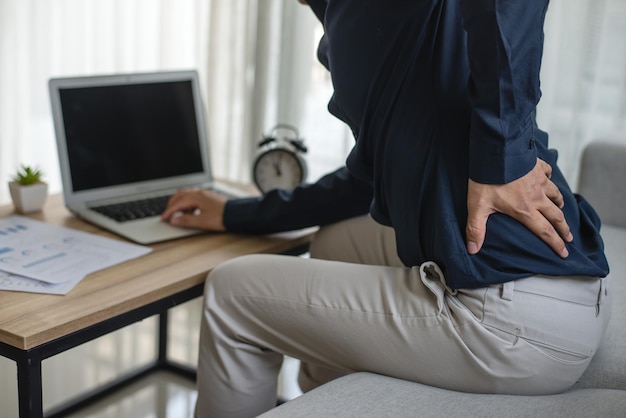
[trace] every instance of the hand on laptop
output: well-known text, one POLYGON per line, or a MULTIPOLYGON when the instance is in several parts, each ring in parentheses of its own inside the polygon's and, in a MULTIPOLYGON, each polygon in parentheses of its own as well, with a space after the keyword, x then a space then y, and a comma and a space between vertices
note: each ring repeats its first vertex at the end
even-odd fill
POLYGON ((224 208, 228 197, 213 191, 194 189, 178 191, 169 201, 166 209, 161 216, 162 220, 176 226, 195 228, 216 231, 224 231, 223 218, 224 208))

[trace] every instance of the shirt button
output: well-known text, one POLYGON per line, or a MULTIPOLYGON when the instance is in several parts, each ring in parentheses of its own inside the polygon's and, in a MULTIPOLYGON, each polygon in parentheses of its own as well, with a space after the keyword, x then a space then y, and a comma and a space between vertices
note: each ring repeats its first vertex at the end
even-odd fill
POLYGON ((535 145, 535 142, 532 138, 529 142, 528 147, 528 149, 532 150, 533 149, 535 145))

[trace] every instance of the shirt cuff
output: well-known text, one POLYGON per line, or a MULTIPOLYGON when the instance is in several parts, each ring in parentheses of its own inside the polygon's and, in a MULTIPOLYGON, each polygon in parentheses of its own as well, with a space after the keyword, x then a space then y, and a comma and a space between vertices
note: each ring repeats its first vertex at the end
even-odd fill
POLYGON ((257 219, 258 209, 262 201, 262 197, 249 197, 247 198, 240 198, 228 200, 224 208, 223 223, 227 231, 234 232, 246 232, 254 229, 257 219))
POLYGON ((472 128, 470 135, 470 170, 469 175, 472 180, 484 184, 506 184, 523 176, 532 170, 537 163, 536 136, 534 124, 531 119, 515 138, 507 141, 499 140, 489 140, 490 136, 487 129, 472 128))

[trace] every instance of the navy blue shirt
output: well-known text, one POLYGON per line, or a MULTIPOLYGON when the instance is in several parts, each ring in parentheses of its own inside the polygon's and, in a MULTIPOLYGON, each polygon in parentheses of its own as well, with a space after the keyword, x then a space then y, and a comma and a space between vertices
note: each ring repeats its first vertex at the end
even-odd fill
POLYGON ((442 269, 451 288, 475 288, 538 274, 606 276, 608 269, 599 232, 600 222, 592 207, 580 196, 573 194, 557 166, 557 152, 548 149, 548 137, 535 123, 535 110, 540 98, 539 72, 543 45, 543 23, 549 0, 309 0, 310 6, 323 22, 325 31, 318 53, 321 62, 330 70, 335 90, 328 109, 352 128, 356 141, 344 168, 291 192, 276 190, 261 198, 228 201, 224 219, 227 230, 263 233, 328 223, 369 212, 376 221, 395 228, 399 257, 408 267, 434 260, 442 269), (500 213, 489 216, 485 243, 477 255, 468 255, 465 245, 468 177, 480 183, 504 184, 527 174, 535 165, 538 157, 553 166, 552 179, 565 198, 564 214, 575 240, 567 245, 570 256, 562 260, 543 241, 514 219, 500 213))

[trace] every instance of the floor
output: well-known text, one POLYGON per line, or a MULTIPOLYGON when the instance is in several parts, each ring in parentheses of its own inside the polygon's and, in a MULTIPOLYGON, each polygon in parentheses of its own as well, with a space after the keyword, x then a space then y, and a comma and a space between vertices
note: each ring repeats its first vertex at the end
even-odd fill
POLYGON ((155 417, 164 418, 192 417, 197 393, 192 382, 172 374, 163 372, 151 375, 111 396, 99 402, 68 416, 68 418, 115 418, 126 417, 149 418, 155 417))
MULTIPOLYGON (((125 372, 154 360, 157 352, 155 339, 157 324, 155 317, 143 321, 43 361, 43 395, 44 411, 88 390, 111 380, 125 372)), ((70 418, 191 418, 197 395, 194 383, 171 373, 163 372, 153 374, 98 402, 68 416, 70 418)), ((169 340, 168 351, 171 359, 190 366, 196 366, 201 302, 199 298, 170 310, 169 340)), ((0 418, 17 418, 18 414, 15 362, 0 357, 0 418)), ((296 381, 298 362, 294 359, 286 358, 279 379, 279 398, 292 399, 300 394, 296 381)))

